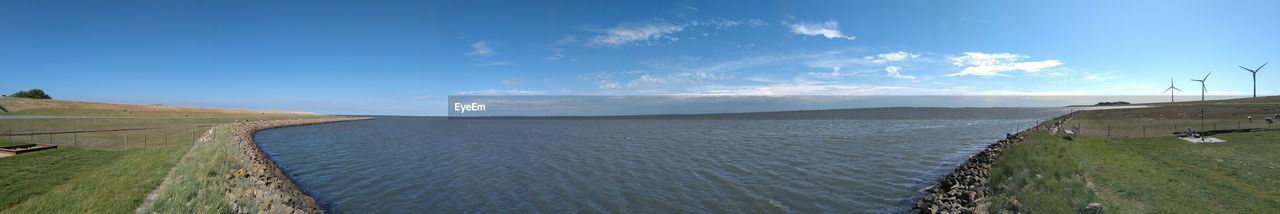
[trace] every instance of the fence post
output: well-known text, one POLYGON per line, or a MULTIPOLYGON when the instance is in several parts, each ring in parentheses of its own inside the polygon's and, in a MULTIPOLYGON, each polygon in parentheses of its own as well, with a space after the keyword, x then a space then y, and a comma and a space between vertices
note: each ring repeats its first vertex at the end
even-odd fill
POLYGON ((145 132, 143 134, 144 139, 143 143, 143 147, 141 148, 146 148, 147 146, 147 136, 145 132))
POLYGON ((124 146, 125 150, 128 150, 128 138, 127 133, 124 137, 124 146))
POLYGON ((78 146, 78 134, 77 132, 73 132, 73 144, 74 146, 78 146))
POLYGON ((191 130, 191 136, 192 144, 195 145, 196 141, 195 134, 195 130, 191 130))
POLYGON ((1142 134, 1143 138, 1146 138, 1147 136, 1147 127, 1148 126, 1144 125, 1142 127, 1142 134))
POLYGON ((51 132, 47 134, 48 136, 49 145, 50 144, 56 144, 53 141, 53 133, 51 132))
POLYGON ((1107 130, 1107 136, 1110 137, 1111 137, 1111 127, 1112 126, 1108 125, 1107 130))

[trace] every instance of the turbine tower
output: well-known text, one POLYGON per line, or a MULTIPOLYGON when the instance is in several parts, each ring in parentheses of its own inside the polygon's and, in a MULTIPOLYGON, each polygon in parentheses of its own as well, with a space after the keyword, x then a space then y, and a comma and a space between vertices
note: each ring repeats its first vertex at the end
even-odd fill
POLYGON ((1196 79, 1191 79, 1191 81, 1193 81, 1200 82, 1200 83, 1202 87, 1202 99, 1201 101, 1203 102, 1205 98, 1205 93, 1207 92, 1207 88, 1205 86, 1205 82, 1209 76, 1212 72, 1210 72, 1203 78, 1198 80, 1196 79))
POLYGON ((1253 97, 1257 98, 1256 97, 1256 75, 1258 71, 1259 71, 1269 63, 1268 61, 1261 66, 1255 69, 1250 69, 1242 66, 1238 66, 1241 68, 1252 73, 1253 81, 1253 97))
POLYGON ((1165 92, 1170 92, 1171 96, 1170 104, 1174 103, 1174 94, 1173 90, 1180 91, 1182 91, 1181 90, 1175 87, 1173 78, 1171 77, 1170 87, 1165 90, 1165 92))

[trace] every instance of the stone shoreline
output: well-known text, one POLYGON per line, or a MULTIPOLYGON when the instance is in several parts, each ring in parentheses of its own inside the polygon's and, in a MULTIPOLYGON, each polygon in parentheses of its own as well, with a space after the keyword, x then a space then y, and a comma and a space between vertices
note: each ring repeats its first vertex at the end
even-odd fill
POLYGON ((292 179, 287 176, 279 166, 260 150, 253 138, 254 133, 264 130, 283 127, 372 119, 368 117, 344 117, 340 118, 324 118, 277 120, 246 122, 241 122, 230 125, 237 145, 243 152, 243 156, 250 165, 249 170, 243 169, 232 172, 229 176, 241 177, 249 180, 246 185, 254 192, 251 194, 239 194, 231 192, 226 193, 231 203, 233 212, 238 213, 323 213, 323 210, 312 197, 299 189, 292 179))
POLYGON ((925 190, 923 195, 911 208, 910 213, 985 213, 985 208, 992 193, 986 185, 989 178, 989 171, 992 164, 999 159, 1002 152, 1010 146, 1020 143, 1029 132, 1040 130, 1056 132, 1061 126, 1075 116, 1078 112, 1074 112, 1056 117, 1029 129, 1013 134, 988 146, 983 150, 974 155, 958 166, 951 172, 939 179, 936 183, 925 190))

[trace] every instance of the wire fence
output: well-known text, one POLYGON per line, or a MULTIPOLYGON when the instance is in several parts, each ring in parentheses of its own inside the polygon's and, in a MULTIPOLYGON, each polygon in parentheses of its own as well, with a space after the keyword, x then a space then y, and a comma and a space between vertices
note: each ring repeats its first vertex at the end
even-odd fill
POLYGON ((168 128, 133 130, 119 130, 101 131, 38 129, 12 129, 0 130, 0 138, 12 142, 32 144, 51 144, 55 145, 108 150, 125 150, 151 148, 184 144, 194 144, 200 136, 209 127, 196 127, 192 128, 168 128))
POLYGON ((1170 136, 1187 132, 1189 130, 1196 133, 1215 132, 1252 131, 1280 129, 1280 124, 1269 123, 1262 120, 1220 120, 1206 120, 1202 122, 1195 120, 1182 120, 1135 122, 1095 121, 1071 121, 1064 125, 1065 130, 1078 127, 1080 135, 1115 137, 1147 137, 1170 136))

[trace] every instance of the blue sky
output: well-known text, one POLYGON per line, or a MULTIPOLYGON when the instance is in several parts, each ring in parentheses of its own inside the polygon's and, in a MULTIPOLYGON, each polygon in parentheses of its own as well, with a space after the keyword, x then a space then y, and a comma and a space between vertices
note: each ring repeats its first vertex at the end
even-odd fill
MULTIPOLYGON (((344 114, 443 115, 448 95, 673 95, 1160 95, 1171 77, 1187 96, 1198 90, 1190 80, 1211 71, 1209 95, 1250 95, 1249 73, 1235 66, 1256 67, 1270 60, 1280 61, 1280 17, 1276 1, 785 1, 754 3, 735 1, 564 1, 560 2, 490 1, 461 2, 385 1, 0 1, 0 93, 40 87, 59 99, 133 103, 265 109, 344 114)), ((1280 71, 1269 67, 1258 74, 1259 95, 1280 94, 1280 71)))

